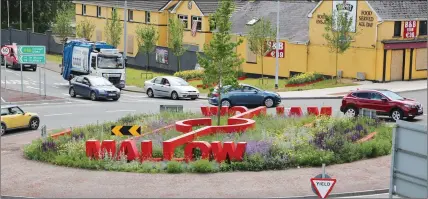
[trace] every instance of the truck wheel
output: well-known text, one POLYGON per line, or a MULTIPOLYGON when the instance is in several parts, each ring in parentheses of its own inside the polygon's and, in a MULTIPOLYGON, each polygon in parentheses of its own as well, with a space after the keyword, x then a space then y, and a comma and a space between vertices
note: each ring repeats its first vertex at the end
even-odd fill
POLYGON ((31 69, 34 71, 38 70, 37 69, 37 66, 35 66, 31 69))
POLYGON ((96 101, 97 100, 97 96, 96 96, 95 92, 92 91, 90 95, 90 97, 92 101, 96 101))

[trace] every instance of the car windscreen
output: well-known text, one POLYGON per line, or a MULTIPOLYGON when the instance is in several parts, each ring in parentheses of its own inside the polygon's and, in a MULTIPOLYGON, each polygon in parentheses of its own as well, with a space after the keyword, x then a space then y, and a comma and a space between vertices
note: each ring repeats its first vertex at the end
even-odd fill
POLYGON ((402 100, 405 99, 401 96, 391 91, 380 91, 380 93, 381 93, 392 100, 402 100))
POLYGON ((178 86, 187 86, 189 85, 188 82, 187 82, 184 80, 180 78, 174 77, 176 78, 170 78, 172 84, 178 86))
POLYGON ((90 81, 91 85, 94 86, 111 86, 112 84, 111 82, 106 79, 102 78, 91 78, 90 81))

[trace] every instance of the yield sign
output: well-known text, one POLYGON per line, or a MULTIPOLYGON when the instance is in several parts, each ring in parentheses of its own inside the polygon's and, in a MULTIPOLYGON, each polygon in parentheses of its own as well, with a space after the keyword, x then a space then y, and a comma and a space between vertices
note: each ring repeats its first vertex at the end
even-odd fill
POLYGON ((318 196, 321 198, 327 198, 330 193, 332 190, 336 182, 336 179, 326 178, 311 178, 311 182, 313 186, 314 186, 318 196))

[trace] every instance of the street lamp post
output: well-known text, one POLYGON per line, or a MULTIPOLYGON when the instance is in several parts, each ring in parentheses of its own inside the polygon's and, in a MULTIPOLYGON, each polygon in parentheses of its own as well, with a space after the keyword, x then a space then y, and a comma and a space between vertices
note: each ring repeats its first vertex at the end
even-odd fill
POLYGON ((9 0, 7 0, 7 14, 8 26, 9 29, 10 25, 10 18, 9 15, 10 17, 9 12, 9 0))
POLYGON ((21 0, 19 1, 20 5, 20 30, 22 30, 22 2, 21 4, 22 1, 21 0))
POLYGON ((32 5, 32 32, 34 32, 34 7, 33 0, 31 1, 32 5))
POLYGON ((125 0, 124 5, 124 45, 123 56, 124 56, 123 60, 125 61, 127 56, 127 38, 126 40, 127 36, 127 22, 128 18, 127 13, 128 15, 127 10, 127 1, 125 0))
POLYGON ((277 19, 276 36, 276 54, 275 52, 276 58, 276 62, 275 79, 275 89, 278 89, 278 82, 279 64, 279 21, 280 1, 278 0, 277 3, 277 19))

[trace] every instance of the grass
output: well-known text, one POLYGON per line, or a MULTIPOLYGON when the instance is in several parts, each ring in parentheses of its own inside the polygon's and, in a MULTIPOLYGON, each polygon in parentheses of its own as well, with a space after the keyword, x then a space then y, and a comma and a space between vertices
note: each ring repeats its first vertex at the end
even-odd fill
MULTIPOLYGON (((73 129, 72 136, 63 136, 56 140, 49 139, 45 140, 38 139, 25 146, 24 155, 29 159, 47 162, 58 165, 97 170, 103 170, 148 173, 173 173, 192 172, 205 173, 235 171, 252 171, 285 169, 299 166, 304 167, 319 166, 323 163, 328 165, 337 164, 386 155, 391 152, 392 128, 386 125, 382 121, 365 118, 343 118, 306 116, 299 118, 289 118, 270 115, 255 117, 256 127, 241 133, 219 133, 195 138, 201 141, 218 141, 222 142, 231 141, 243 141, 247 143, 243 162, 233 162, 227 161, 219 164, 214 161, 198 160, 190 163, 180 162, 140 162, 136 161, 128 162, 122 156, 120 161, 113 160, 108 157, 100 160, 91 160, 86 157, 85 150, 85 141, 91 139, 104 140, 111 139, 119 141, 127 138, 125 137, 110 136, 110 125, 142 125, 144 133, 167 125, 175 121, 187 118, 200 118, 201 114, 189 113, 159 113, 161 114, 129 115, 116 121, 97 125, 90 125, 73 129), (357 144, 357 140, 374 131, 378 133, 373 140, 357 144), (304 125, 309 123, 313 123, 312 128, 304 125)), ((181 133, 172 129, 164 132, 144 135, 136 141, 137 149, 140 150, 140 141, 145 140, 152 140, 153 146, 153 157, 162 157, 162 141, 181 135, 181 133)), ((184 146, 178 146, 174 153, 174 157, 184 157, 184 146)), ((194 154, 197 158, 201 151, 195 150, 194 154)), ((223 116, 222 123, 227 119, 223 116)))
MULTIPOLYGON (((329 88, 349 86, 353 86, 358 84, 348 81, 344 80, 337 83, 335 80, 331 79, 324 80, 313 84, 300 87, 285 87, 286 81, 285 79, 279 80, 279 86, 278 90, 274 89, 275 81, 273 78, 265 79, 263 84, 261 83, 261 79, 251 78, 246 79, 238 82, 251 85, 252 85, 261 89, 266 90, 278 92, 298 91, 329 88)), ((157 76, 168 76, 171 74, 152 72, 153 71, 146 72, 145 70, 141 70, 132 68, 126 68, 126 84, 139 87, 144 87, 144 82, 157 76)), ((55 55, 47 54, 47 60, 51 62, 61 63, 62 55, 55 55)), ((191 81, 188 83, 195 87, 202 84, 201 79, 196 81, 191 81)), ((210 89, 197 88, 202 93, 208 93, 210 89)))
POLYGON ((46 54, 46 57, 47 61, 56 63, 60 64, 62 61, 62 55, 46 54))

